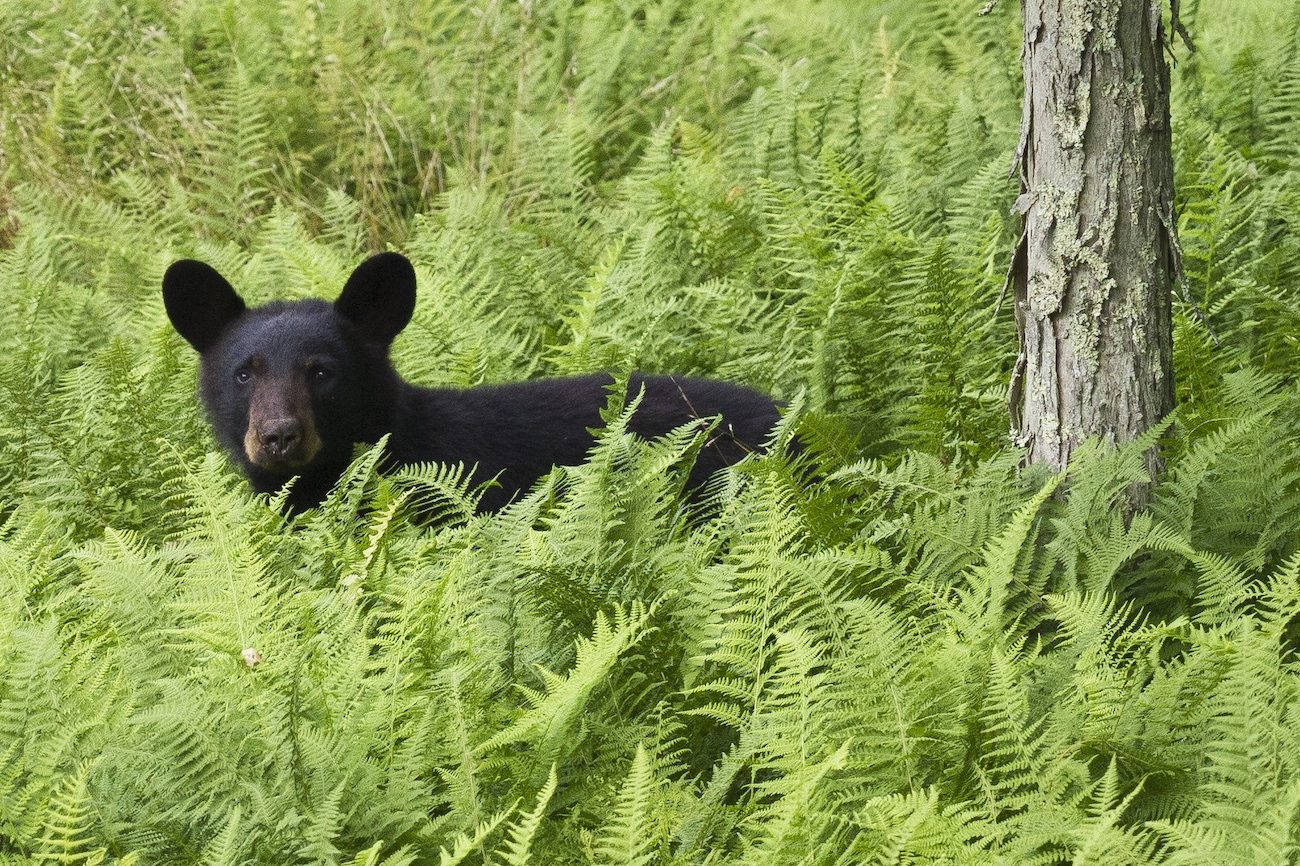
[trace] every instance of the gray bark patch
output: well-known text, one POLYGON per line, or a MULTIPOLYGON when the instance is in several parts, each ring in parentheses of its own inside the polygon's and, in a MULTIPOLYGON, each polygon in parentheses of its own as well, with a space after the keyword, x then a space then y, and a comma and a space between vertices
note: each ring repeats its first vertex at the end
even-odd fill
POLYGON ((1013 436, 1032 462, 1063 469, 1074 449, 1089 436, 1116 445, 1134 440, 1173 409, 1170 289, 1176 269, 1172 214, 1173 177, 1169 119, 1169 77, 1158 0, 1032 0, 1025 4, 1023 61, 1025 100, 1017 159, 1023 193, 1016 206, 1024 216, 1024 235, 1012 272, 1021 349, 1011 391, 1013 436))

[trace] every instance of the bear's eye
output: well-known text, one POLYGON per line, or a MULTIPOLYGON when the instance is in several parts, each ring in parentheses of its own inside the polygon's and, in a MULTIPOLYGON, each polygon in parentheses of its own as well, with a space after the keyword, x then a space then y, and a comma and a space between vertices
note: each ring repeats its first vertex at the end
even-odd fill
POLYGON ((252 376, 251 372, 246 369, 241 369, 235 373, 235 379, 238 384, 246 384, 251 380, 252 376))
POLYGON ((328 368, 317 365, 309 368, 309 376, 313 381, 320 382, 328 380, 331 376, 331 372, 328 368))

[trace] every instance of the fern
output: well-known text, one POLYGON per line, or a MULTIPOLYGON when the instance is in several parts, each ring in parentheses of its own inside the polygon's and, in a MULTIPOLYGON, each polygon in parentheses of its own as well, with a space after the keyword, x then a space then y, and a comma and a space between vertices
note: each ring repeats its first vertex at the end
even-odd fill
POLYGON ((643 745, 639 745, 615 807, 596 847, 597 862, 611 866, 645 866, 654 861, 658 848, 662 845, 655 822, 656 795, 661 784, 657 778, 657 767, 643 745))
POLYGON ((647 632, 653 611, 634 605, 630 611, 616 610, 612 619, 598 613, 591 639, 578 641, 575 666, 568 676, 561 676, 544 670, 540 672, 547 689, 529 695, 530 708, 508 727, 479 745, 479 752, 486 752, 517 742, 532 744, 536 750, 535 766, 551 763, 562 751, 566 740, 579 732, 581 725, 579 716, 593 692, 623 654, 630 650, 647 632))
POLYGON ((230 815, 224 827, 205 846, 201 863, 205 866, 236 866, 240 861, 242 849, 246 849, 247 841, 240 836, 241 811, 236 808, 230 815))
POLYGON ((264 145, 268 135, 266 118, 248 72, 237 62, 231 69, 220 101, 211 114, 211 127, 207 139, 198 151, 198 163, 205 167, 195 180, 195 194, 211 220, 209 230, 218 236, 229 231, 238 239, 253 226, 252 219, 264 205, 266 196, 263 178, 270 170, 263 162, 264 145))
POLYGON ((505 863, 1281 863, 1297 859, 1299 719, 1294 651, 1300 523, 1295 335, 1300 325, 1298 14, 1291 0, 1188 0, 1180 7, 1199 49, 1175 65, 1173 134, 1187 292, 1176 301, 1177 417, 1131 449, 1084 448, 1062 479, 1025 471, 1005 440, 1004 391, 1015 340, 1001 287, 1011 246, 1007 163, 1019 126, 1021 24, 1015 3, 846 2, 455 3, 93 2, 0 7, 0 505, 0 861, 13 862, 472 864, 505 863), (167 324, 157 286, 168 262, 190 256, 214 262, 251 301, 331 296, 359 256, 390 247, 411 255, 422 287, 413 320, 391 355, 412 382, 456 386, 607 369, 713 376, 762 387, 791 406, 768 446, 687 499, 682 487, 710 429, 692 423, 650 443, 631 435, 620 389, 584 465, 558 468, 507 509, 480 516, 471 467, 430 464, 387 473, 378 447, 364 448, 320 509, 286 520, 281 497, 256 497, 214 443, 194 397, 195 357, 167 324), (1124 513, 1129 488, 1150 482, 1150 508, 1124 513), (1165 469, 1152 483, 1142 455, 1157 439, 1165 469))
POLYGON ((527 814, 521 815, 519 820, 511 825, 506 832, 507 838, 500 862, 505 866, 527 866, 531 861, 531 849, 533 840, 546 813, 547 806, 557 786, 557 778, 554 766, 552 766, 549 777, 537 795, 537 801, 533 810, 527 814))
MULTIPOLYGON (((87 789, 87 771, 83 765, 73 776, 67 778, 65 783, 52 797, 47 808, 44 830, 38 840, 33 860, 38 863, 95 864, 105 863, 106 852, 103 848, 93 849, 91 831, 92 815, 87 789)), ((135 862, 133 856, 116 861, 120 863, 135 862)))

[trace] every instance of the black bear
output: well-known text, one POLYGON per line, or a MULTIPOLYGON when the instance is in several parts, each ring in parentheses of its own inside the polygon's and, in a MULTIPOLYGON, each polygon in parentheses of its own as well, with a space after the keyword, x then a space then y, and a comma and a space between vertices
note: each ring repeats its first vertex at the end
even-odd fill
MULTIPOLYGON (((611 377, 606 374, 460 389, 422 388, 405 382, 389 363, 389 345, 411 318, 415 305, 416 275, 407 258, 392 252, 375 255, 357 266, 334 303, 318 300, 275 302, 251 310, 218 271, 199 261, 181 259, 170 266, 163 279, 163 300, 172 325, 200 354, 200 395, 220 443, 237 459, 257 492, 274 492, 297 475, 287 503, 295 512, 319 504, 348 466, 355 443, 372 443, 389 433, 386 460, 389 467, 421 462, 463 463, 474 468, 474 482, 496 480, 480 499, 480 510, 495 511, 528 489, 554 466, 581 464, 594 440, 588 429, 598 427, 611 377)), ((688 477, 688 487, 697 487, 713 473, 762 445, 779 418, 773 400, 757 391, 722 382, 671 376, 633 375, 628 393, 645 393, 629 427, 640 436, 657 437, 696 418, 721 417, 688 477)))

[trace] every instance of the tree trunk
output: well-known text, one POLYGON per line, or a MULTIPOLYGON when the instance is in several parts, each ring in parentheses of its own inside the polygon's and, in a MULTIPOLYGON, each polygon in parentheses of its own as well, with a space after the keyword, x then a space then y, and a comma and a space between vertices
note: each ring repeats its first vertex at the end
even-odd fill
MULTIPOLYGON (((1020 349, 1010 394, 1013 434, 1030 461, 1061 470, 1081 441, 1095 436, 1114 446, 1131 441, 1162 419, 1173 407, 1170 293, 1178 265, 1172 213, 1173 184, 1169 112, 1169 76, 1161 16, 1162 0, 1024 0, 1023 66, 1025 91, 1020 145, 1015 156, 1023 187, 1015 208, 1023 215, 1024 232, 1012 266, 1020 349)), ((1158 465, 1154 451, 1147 456, 1153 475, 1158 465)))

